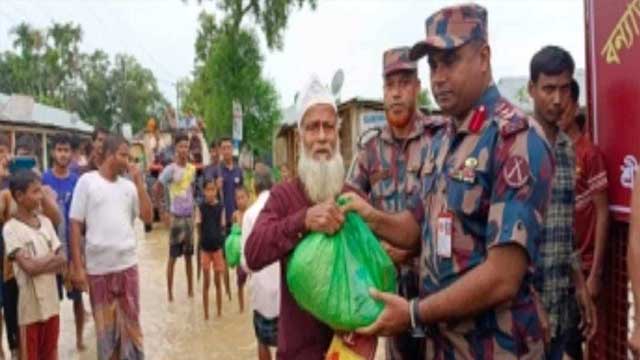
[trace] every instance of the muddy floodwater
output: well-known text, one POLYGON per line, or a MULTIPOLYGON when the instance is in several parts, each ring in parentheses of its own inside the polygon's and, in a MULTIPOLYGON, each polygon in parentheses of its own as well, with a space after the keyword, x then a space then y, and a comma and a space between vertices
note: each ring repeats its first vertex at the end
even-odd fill
MULTIPOLYGON (((141 309, 141 318, 144 336, 144 346, 147 359, 221 359, 236 360, 255 359, 257 349, 249 307, 241 315, 238 310, 234 272, 231 272, 233 302, 224 297, 222 318, 217 319, 215 314, 214 289, 210 289, 210 310, 213 315, 208 321, 204 320, 201 283, 195 284, 195 293, 193 298, 187 297, 187 289, 184 262, 181 258, 176 265, 174 283, 174 303, 168 303, 166 292, 166 264, 168 253, 168 237, 163 225, 155 224, 155 228, 140 241, 138 248, 140 279, 141 309)), ((89 320, 85 329, 85 342, 87 350, 79 354, 75 349, 75 331, 73 323, 72 302, 65 300, 62 304, 60 341, 59 346, 60 359, 96 359, 96 349, 93 320, 89 320)), ((85 298, 85 308, 90 311, 88 294, 85 298)))
MULTIPOLYGON (((195 284, 195 293, 193 298, 187 297, 187 289, 184 262, 181 258, 176 265, 174 283, 174 303, 168 303, 166 293, 166 264, 168 253, 168 241, 167 232, 161 224, 155 224, 154 229, 140 240, 138 248, 141 295, 141 318, 144 336, 145 357, 152 360, 161 359, 203 359, 248 360, 257 358, 257 346, 253 329, 250 305, 246 306, 244 314, 239 313, 235 281, 235 271, 231 271, 232 302, 224 296, 222 318, 215 318, 215 303, 213 284, 210 290, 210 319, 205 322, 202 304, 202 287, 200 282, 195 284)), ((85 344, 87 349, 80 353, 75 350, 75 334, 71 301, 65 300, 61 305, 61 332, 59 346, 60 359, 96 359, 96 349, 93 320, 89 315, 85 330, 85 344)), ((377 359, 383 358, 382 341, 378 349, 377 359)), ((91 311, 86 293, 84 298, 86 310, 91 311)), ((3 339, 5 352, 7 354, 6 339, 3 339)), ((246 294, 246 302, 250 297, 246 294)))

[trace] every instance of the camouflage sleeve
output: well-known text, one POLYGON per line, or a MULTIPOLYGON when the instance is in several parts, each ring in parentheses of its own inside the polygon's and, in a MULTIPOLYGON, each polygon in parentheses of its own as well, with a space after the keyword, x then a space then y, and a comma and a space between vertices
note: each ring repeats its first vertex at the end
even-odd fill
POLYGON ((544 214, 550 197, 551 185, 554 168, 554 161, 548 145, 532 128, 511 137, 498 140, 492 172, 494 180, 490 201, 489 222, 487 229, 487 248, 500 245, 515 244, 520 245, 527 252, 530 262, 535 262, 538 256, 538 247, 542 239, 544 214))
POLYGON ((420 191, 416 191, 409 199, 408 197, 407 203, 406 210, 410 212, 418 224, 422 224, 425 219, 425 214, 424 205, 420 191))
POLYGON ((359 151, 353 160, 345 180, 345 188, 358 193, 362 196, 367 198, 371 190, 370 175, 368 164, 368 158, 366 148, 359 151))

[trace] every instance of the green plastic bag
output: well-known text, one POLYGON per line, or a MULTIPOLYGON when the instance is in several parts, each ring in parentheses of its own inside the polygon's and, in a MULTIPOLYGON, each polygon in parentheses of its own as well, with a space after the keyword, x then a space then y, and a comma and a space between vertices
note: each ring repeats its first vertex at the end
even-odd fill
MULTIPOLYGON (((396 292, 396 271, 395 267, 375 236, 360 216, 354 212, 347 212, 343 227, 332 236, 321 233, 309 233, 295 249, 287 264, 287 282, 290 292, 301 307, 334 329, 348 331, 372 324, 384 308, 384 304, 370 297, 369 289, 373 287, 385 292, 396 292)), ((345 203, 339 198, 338 203, 345 203)))
POLYGON ((241 230, 240 226, 237 224, 233 224, 230 233, 227 237, 225 241, 225 255, 228 266, 233 268, 239 265, 241 256, 240 252, 241 230))

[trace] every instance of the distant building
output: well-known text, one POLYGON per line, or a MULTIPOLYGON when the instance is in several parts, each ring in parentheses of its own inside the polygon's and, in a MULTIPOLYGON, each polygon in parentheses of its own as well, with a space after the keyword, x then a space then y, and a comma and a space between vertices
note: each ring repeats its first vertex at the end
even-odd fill
POLYGON ((78 114, 38 103, 32 97, 18 94, 10 95, 0 94, 0 132, 8 136, 11 141, 13 151, 18 139, 27 139, 34 148, 38 162, 43 168, 47 168, 49 164, 49 153, 51 149, 51 144, 47 139, 56 133, 63 131, 89 138, 94 126, 88 124, 81 120, 78 114))

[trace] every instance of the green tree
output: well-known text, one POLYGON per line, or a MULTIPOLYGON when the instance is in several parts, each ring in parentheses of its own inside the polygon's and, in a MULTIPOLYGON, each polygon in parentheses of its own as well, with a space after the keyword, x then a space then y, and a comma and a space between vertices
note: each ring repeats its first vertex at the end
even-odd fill
POLYGON ((302 8, 306 3, 314 10, 317 5, 317 0, 215 0, 218 6, 218 10, 223 14, 221 24, 232 37, 241 32, 241 26, 243 21, 247 16, 251 16, 253 21, 260 29, 266 38, 267 46, 271 49, 281 49, 283 45, 282 31, 286 28, 288 19, 291 12, 297 8, 302 8))
POLYGON ((232 104, 234 100, 239 102, 243 111, 243 133, 245 142, 262 153, 270 152, 274 130, 281 116, 278 95, 272 82, 262 76, 263 57, 260 50, 256 32, 243 26, 243 21, 249 17, 264 36, 269 49, 281 49, 283 45, 283 33, 291 12, 308 4, 314 10, 318 0, 216 0, 220 17, 202 12, 199 18, 200 25, 195 46, 196 54, 192 81, 184 81, 178 88, 185 88, 181 93, 183 99, 181 111, 192 111, 204 117, 208 135, 216 137, 230 134, 232 129, 232 104))
POLYGON ((151 71, 141 66, 133 57, 123 54, 117 55, 112 63, 107 54, 98 49, 92 54, 84 54, 79 51, 82 35, 81 27, 72 23, 59 24, 55 23, 47 29, 36 29, 25 23, 21 23, 9 32, 14 37, 12 50, 0 54, 0 92, 28 94, 38 102, 78 112, 82 118, 91 123, 110 127, 116 118, 131 123, 135 131, 142 127, 148 117, 162 115, 162 110, 168 103, 158 90, 157 82, 151 71))
MULTIPOLYGON (((243 132, 245 142, 260 152, 264 153, 270 151, 273 131, 280 117, 277 92, 271 82, 263 78, 261 73, 263 60, 256 35, 248 30, 243 30, 234 36, 225 31, 210 33, 200 32, 199 41, 206 36, 212 38, 206 43, 211 44, 207 58, 197 60, 194 81, 185 83, 186 90, 183 98, 182 111, 192 111, 203 116, 209 137, 217 137, 230 134, 232 129, 232 104, 234 100, 239 102, 243 111, 243 132)), ((209 25, 212 16, 204 14, 201 18, 201 28, 209 25)))
POLYGON ((161 115, 162 111, 167 103, 159 92, 153 73, 139 64, 134 57, 122 54, 118 54, 115 58, 114 65, 111 70, 110 78, 113 94, 112 100, 115 113, 121 122, 131 123, 135 130, 141 129, 144 125, 148 117, 153 116, 157 118, 161 115))

